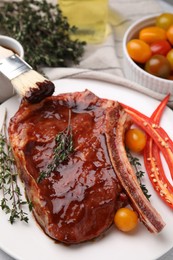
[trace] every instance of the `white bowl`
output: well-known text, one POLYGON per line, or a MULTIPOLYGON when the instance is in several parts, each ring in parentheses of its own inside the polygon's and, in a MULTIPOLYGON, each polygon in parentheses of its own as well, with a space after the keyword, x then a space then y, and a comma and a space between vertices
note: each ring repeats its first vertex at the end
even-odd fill
POLYGON ((155 24, 156 18, 158 16, 149 16, 141 19, 132 24, 128 29, 125 34, 123 40, 123 63, 125 76, 132 81, 136 82, 153 92, 158 93, 164 96, 169 93, 171 94, 171 100, 173 97, 173 81, 161 78, 155 76, 150 74, 138 66, 130 57, 127 51, 126 45, 131 39, 138 38, 140 30, 145 27, 152 26, 155 24))
MULTIPOLYGON (((16 40, 15 39, 8 36, 2 35, 0 35, 0 46, 1 46, 5 48, 10 50, 22 58, 24 57, 24 50, 21 44, 16 40)), ((10 80, 0 72, 0 103, 4 102, 6 100, 15 94, 15 92, 10 80)))
POLYGON ((0 46, 4 47, 5 48, 9 49, 20 56, 22 59, 24 56, 24 50, 22 45, 15 39, 11 37, 3 35, 0 35, 0 46))

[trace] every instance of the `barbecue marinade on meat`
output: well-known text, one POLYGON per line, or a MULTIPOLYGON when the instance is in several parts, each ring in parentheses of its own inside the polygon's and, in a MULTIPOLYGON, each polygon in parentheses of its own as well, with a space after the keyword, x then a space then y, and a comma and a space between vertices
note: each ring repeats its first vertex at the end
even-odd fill
POLYGON ((118 181, 109 159, 104 132, 105 108, 109 106, 118 106, 117 102, 100 99, 88 90, 80 93, 64 94, 44 99, 42 102, 33 105, 25 103, 22 103, 17 113, 11 120, 9 128, 9 132, 10 140, 21 178, 25 186, 26 194, 33 204, 33 212, 38 222, 49 236, 57 240, 67 243, 77 243, 95 238, 108 229, 112 222, 116 210, 124 204, 124 195, 121 186, 118 181), (56 169, 50 176, 39 183, 37 181, 40 172, 45 170, 51 160, 54 146, 55 146, 55 136, 66 128, 68 123, 69 109, 71 110, 71 123, 73 135, 74 147, 74 151, 68 160, 59 165, 56 169))
POLYGON ((135 180, 135 185, 129 182, 133 182, 135 177, 128 177, 125 185, 121 179, 128 173, 134 175, 127 161, 123 141, 123 135, 125 131, 131 123, 130 117, 125 112, 118 102, 99 98, 87 90, 83 92, 68 93, 46 98, 38 104, 31 105, 25 102, 21 104, 19 110, 11 120, 9 127, 9 137, 21 178, 25 186, 26 194, 33 204, 33 212, 36 219, 43 229, 50 237, 68 244, 77 243, 93 239, 101 234, 110 227, 113 222, 114 215, 117 209, 121 207, 127 203, 127 198, 124 192, 124 188, 133 186, 133 194, 129 194, 128 189, 126 191, 131 200, 131 203, 138 212, 141 219, 151 232, 159 232, 164 227, 164 223, 159 215, 142 194, 139 186, 135 180), (55 136, 67 127, 69 119, 69 109, 71 112, 71 123, 73 135, 74 151, 67 160, 57 166, 50 176, 39 183, 37 180, 41 171, 46 171, 48 165, 52 159, 55 142, 55 136), (116 141, 115 136, 119 136, 116 141), (141 210, 145 208, 145 213, 141 210), (140 200, 136 197, 139 196, 140 200))

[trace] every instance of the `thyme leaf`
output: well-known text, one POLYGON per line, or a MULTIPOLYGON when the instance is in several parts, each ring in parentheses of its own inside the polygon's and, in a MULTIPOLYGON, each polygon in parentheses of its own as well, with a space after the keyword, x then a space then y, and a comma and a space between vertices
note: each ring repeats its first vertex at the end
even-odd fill
POLYGON ((56 67, 60 66, 65 67, 71 64, 78 64, 84 52, 84 47, 86 43, 77 40, 73 41, 70 38, 71 33, 76 32, 77 28, 69 25, 67 18, 64 17, 58 5, 54 5, 44 0, 41 1, 37 0, 7 1, 2 0, 0 3, 0 28, 4 35, 5 34, 15 38, 23 45, 25 53, 25 60, 35 69, 41 72, 41 66, 56 67))
POLYGON ((71 123, 71 112, 69 109, 69 114, 68 125, 66 129, 56 135, 55 139, 56 145, 54 149, 53 155, 53 159, 47 167, 46 171, 42 171, 39 176, 37 180, 38 184, 39 183, 44 179, 48 177, 54 171, 58 165, 68 159, 70 154, 74 151, 73 143, 73 139, 71 123))
POLYGON ((12 152, 7 136, 6 119, 7 115, 7 111, 6 110, 2 127, 0 131, 0 189, 2 193, 2 198, 0 198, 0 206, 3 211, 7 214, 9 214, 9 220, 12 225, 17 219, 18 219, 25 222, 28 222, 28 214, 24 211, 23 206, 28 202, 22 199, 22 195, 18 184, 17 177, 18 175, 17 170, 12 152))
POLYGON ((150 199, 151 195, 150 196, 148 189, 147 191, 146 185, 142 183, 142 178, 144 177, 145 173, 144 171, 140 170, 141 164, 139 158, 135 157, 133 157, 133 156, 129 150, 128 148, 127 150, 127 156, 131 165, 133 166, 137 177, 138 181, 140 185, 141 189, 148 200, 150 199))

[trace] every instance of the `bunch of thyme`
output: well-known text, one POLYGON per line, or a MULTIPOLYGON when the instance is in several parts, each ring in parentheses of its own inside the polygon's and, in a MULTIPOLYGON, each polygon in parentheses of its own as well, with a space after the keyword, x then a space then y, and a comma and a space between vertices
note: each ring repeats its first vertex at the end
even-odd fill
POLYGON ((63 17, 62 13, 58 5, 54 5, 44 0, 41 1, 37 0, 23 0, 21 1, 12 1, 8 2, 4 1, 0 1, 0 28, 2 32, 17 39, 23 45, 25 53, 25 60, 35 69, 39 71, 41 66, 58 67, 58 66, 65 67, 70 65, 71 63, 78 64, 84 52, 84 47, 85 43, 77 40, 73 41, 70 38, 70 34, 76 31, 76 27, 71 27, 68 22, 67 18, 63 17))
POLYGON ((48 163, 47 169, 46 171, 42 171, 39 176, 37 180, 38 183, 49 176, 56 168, 59 164, 68 159, 70 154, 74 151, 73 140, 71 123, 71 112, 69 109, 69 115, 67 128, 61 132, 56 135, 55 139, 56 145, 54 149, 53 158, 49 165, 48 163))
POLYGON ((0 188, 2 197, 0 200, 0 206, 3 211, 5 211, 5 213, 10 215, 9 218, 10 223, 12 224, 18 219, 25 222, 28 222, 28 214, 23 210, 23 206, 29 202, 22 200, 22 196, 17 180, 17 172, 14 159, 12 153, 11 148, 8 142, 7 138, 6 119, 7 113, 5 113, 5 115, 2 127, 0 133, 0 188))
POLYGON ((141 168, 141 164, 139 158, 135 157, 133 157, 133 156, 129 150, 128 148, 127 151, 127 156, 131 165, 133 166, 137 177, 138 181, 140 185, 141 189, 148 200, 149 200, 151 196, 148 191, 145 185, 145 184, 142 183, 142 179, 144 176, 145 172, 140 169, 141 168))

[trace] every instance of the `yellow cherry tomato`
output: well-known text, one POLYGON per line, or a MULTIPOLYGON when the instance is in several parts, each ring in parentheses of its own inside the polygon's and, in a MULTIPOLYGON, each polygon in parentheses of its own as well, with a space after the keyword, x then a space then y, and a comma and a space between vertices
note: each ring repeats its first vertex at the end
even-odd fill
POLYGON ((138 223, 138 216, 136 212, 128 208, 120 208, 116 213, 114 217, 114 222, 117 228, 122 231, 124 232, 128 232, 134 230, 136 227, 138 223))
POLYGON ((163 13, 157 17, 156 22, 156 26, 157 26, 165 30, 167 30, 172 24, 173 26, 173 14, 171 13, 163 13))
POLYGON ((172 45, 173 43, 173 25, 171 26, 170 26, 166 33, 167 37, 167 38, 172 45))
POLYGON ((172 49, 168 52, 166 57, 169 62, 170 65, 172 70, 173 70, 173 49, 172 49))
POLYGON ((128 147, 131 151, 136 152, 141 152, 144 148, 146 144, 146 134, 141 130, 137 128, 132 128, 128 130, 125 135, 125 143, 126 147, 128 147))
POLYGON ((165 40, 167 39, 166 32, 165 30, 159 27, 155 26, 150 26, 152 27, 147 27, 143 29, 139 32, 139 39, 140 39, 147 43, 148 44, 150 44, 159 40, 165 40))
POLYGON ((140 63, 144 63, 151 57, 152 53, 149 45, 145 43, 145 42, 138 39, 132 39, 134 40, 130 40, 127 44, 127 50, 129 54, 130 57, 136 62, 140 63))

